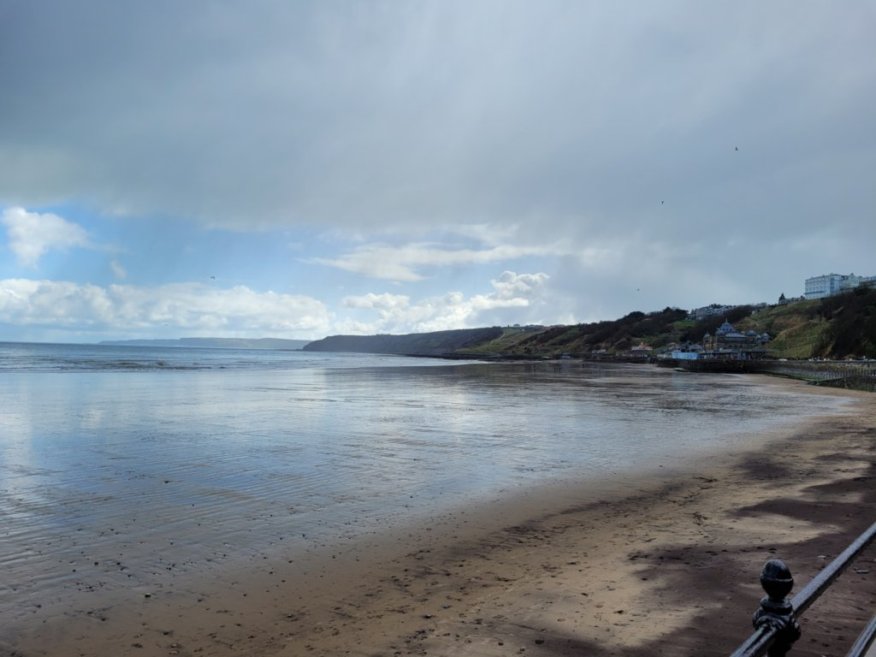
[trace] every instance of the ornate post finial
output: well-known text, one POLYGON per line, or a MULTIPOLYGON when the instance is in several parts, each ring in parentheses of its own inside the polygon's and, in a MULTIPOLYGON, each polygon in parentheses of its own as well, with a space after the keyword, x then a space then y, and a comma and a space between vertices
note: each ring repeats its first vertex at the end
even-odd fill
POLYGON ((800 628, 795 616, 793 607, 786 597, 793 588, 793 578, 787 565, 781 559, 771 559, 765 563, 760 576, 760 582, 767 595, 761 600, 760 607, 754 614, 753 623, 756 628, 765 626, 775 628, 776 632, 776 639, 769 651, 769 657, 783 657, 790 649, 792 645, 800 636, 800 628))

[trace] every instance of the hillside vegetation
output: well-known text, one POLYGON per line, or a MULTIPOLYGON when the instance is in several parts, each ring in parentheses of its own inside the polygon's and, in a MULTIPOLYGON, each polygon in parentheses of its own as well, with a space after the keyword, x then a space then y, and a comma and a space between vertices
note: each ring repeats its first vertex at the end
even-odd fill
POLYGON ((496 358, 555 358, 565 355, 576 357, 604 357, 628 355, 631 349, 643 344, 656 352, 691 343, 701 343, 706 332, 713 335, 724 321, 728 321, 741 331, 767 332, 773 338, 767 346, 769 355, 778 358, 808 359, 814 357, 836 359, 868 357, 876 359, 876 288, 862 287, 848 293, 820 300, 800 301, 770 306, 738 306, 701 320, 690 319, 686 310, 668 307, 656 312, 632 312, 617 320, 562 326, 497 327, 402 335, 354 336, 333 336, 308 344, 304 350, 362 352, 412 355, 496 358))
POLYGON ((497 327, 488 328, 468 329, 401 335, 347 336, 342 335, 332 336, 308 344, 302 348, 306 351, 349 352, 428 356, 448 355, 476 344, 485 344, 502 335, 502 329, 497 327))
POLYGON ((651 313, 633 312, 618 320, 568 326, 549 327, 535 333, 523 334, 511 345, 499 341, 471 347, 469 351, 483 350, 493 354, 493 347, 498 346, 508 355, 528 355, 542 357, 555 357, 565 354, 584 357, 602 353, 620 355, 642 343, 658 351, 662 348, 689 343, 701 343, 706 333, 713 334, 726 319, 741 331, 753 330, 758 333, 768 332, 773 338, 767 346, 769 355, 779 358, 834 358, 863 357, 876 358, 876 289, 862 287, 848 293, 820 300, 802 301, 765 307, 737 306, 721 314, 698 320, 689 319, 686 311, 674 307, 651 313))

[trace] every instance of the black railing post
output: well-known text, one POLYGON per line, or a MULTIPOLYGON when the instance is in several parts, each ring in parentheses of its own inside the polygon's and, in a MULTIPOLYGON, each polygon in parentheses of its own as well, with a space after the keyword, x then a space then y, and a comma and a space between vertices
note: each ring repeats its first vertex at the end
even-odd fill
POLYGON ((773 630, 774 640, 768 651, 769 657, 784 657, 801 633, 792 604, 786 597, 793 587, 793 578, 787 565, 779 559, 770 559, 764 566, 760 576, 761 585, 767 594, 760 602, 760 607, 753 616, 753 625, 758 630, 773 630))
MULTIPOLYGON (((793 580, 790 571, 784 562, 778 559, 771 559, 764 565, 760 579, 767 596, 762 599, 758 611, 752 617, 756 630, 732 653, 731 657, 760 657, 766 653, 771 657, 780 657, 785 655, 800 636, 800 629, 797 619, 876 537, 876 523, 874 523, 813 578, 789 601, 787 597, 793 587, 793 580)), ((876 639, 876 616, 859 638, 848 657, 860 657, 876 639)))

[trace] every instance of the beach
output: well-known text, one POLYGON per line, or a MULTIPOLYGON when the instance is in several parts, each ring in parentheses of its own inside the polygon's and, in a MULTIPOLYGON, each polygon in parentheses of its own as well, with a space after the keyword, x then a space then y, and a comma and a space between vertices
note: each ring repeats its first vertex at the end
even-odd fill
MULTIPOLYGON (((229 567, 171 577, 161 587, 126 592, 93 590, 89 608, 72 610, 30 600, 32 620, 0 639, 0 650, 9 655, 143 655, 387 656, 612 655, 728 655, 751 631, 750 618, 762 594, 757 579, 764 561, 777 556, 789 563, 798 589, 876 519, 876 489, 873 485, 876 405, 867 393, 817 391, 852 401, 843 413, 778 428, 739 447, 634 475, 528 488, 497 499, 341 543, 320 545, 286 560, 282 549, 256 554, 229 567)), ((792 655, 843 655, 876 609, 876 554, 871 546, 802 618, 803 635, 792 655)), ((795 382, 757 378, 758 383, 806 393, 807 387, 795 382)))

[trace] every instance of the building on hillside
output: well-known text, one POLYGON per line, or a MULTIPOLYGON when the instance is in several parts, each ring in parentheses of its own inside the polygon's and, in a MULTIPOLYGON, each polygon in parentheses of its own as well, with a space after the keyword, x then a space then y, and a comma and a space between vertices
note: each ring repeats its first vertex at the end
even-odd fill
POLYGON ((853 273, 848 275, 842 275, 832 273, 809 278, 804 281, 804 295, 806 299, 817 299, 831 296, 854 289, 860 285, 876 285, 876 276, 857 276, 853 273))
POLYGON ((759 371, 760 360, 765 358, 767 353, 766 345, 771 339, 768 333, 758 333, 752 330, 741 332, 726 320, 713 334, 705 333, 701 344, 687 344, 672 351, 669 357, 658 358, 657 365, 670 366, 691 371, 728 372, 746 372, 759 371))
POLYGON ((736 330, 734 326, 725 320, 723 324, 716 330, 715 335, 706 333, 703 339, 703 350, 700 357, 744 359, 762 358, 766 352, 765 346, 771 338, 767 333, 758 333, 752 330, 741 332, 736 330))
POLYGON ((641 341, 637 346, 631 348, 628 353, 629 357, 636 359, 646 360, 650 359, 653 353, 653 348, 641 341))
POLYGON ((754 331, 739 331, 729 322, 725 320, 714 334, 706 333, 703 337, 703 345, 689 345, 682 349, 677 349, 672 352, 672 358, 679 360, 701 360, 705 359, 722 360, 755 360, 766 356, 766 343, 770 341, 769 333, 758 333, 754 331))
POLYGON ((724 314, 733 309, 735 306, 722 305, 713 303, 709 305, 691 310, 688 314, 689 318, 697 320, 701 320, 712 316, 724 314))

